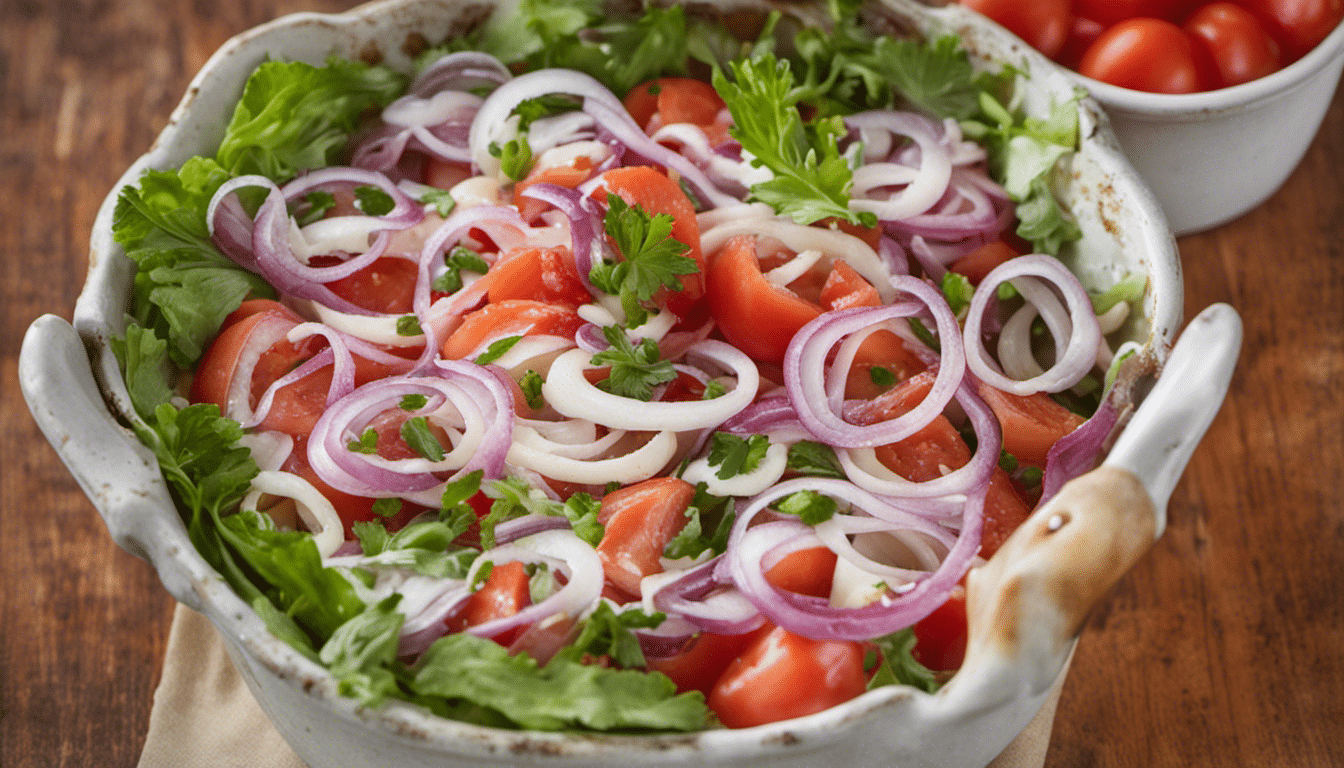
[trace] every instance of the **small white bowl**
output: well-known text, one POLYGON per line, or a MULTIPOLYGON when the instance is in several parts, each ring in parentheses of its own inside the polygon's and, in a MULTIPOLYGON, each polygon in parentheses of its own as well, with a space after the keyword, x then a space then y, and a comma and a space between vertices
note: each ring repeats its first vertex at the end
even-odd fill
POLYGON ((1123 149, 1158 199, 1176 236, 1205 231, 1236 219, 1268 199, 1297 167, 1319 128, 1344 70, 1344 27, 1343 23, 1305 57, 1270 75, 1238 86, 1191 94, 1156 94, 1118 87, 1071 72, 1072 77, 1103 105, 1123 149))

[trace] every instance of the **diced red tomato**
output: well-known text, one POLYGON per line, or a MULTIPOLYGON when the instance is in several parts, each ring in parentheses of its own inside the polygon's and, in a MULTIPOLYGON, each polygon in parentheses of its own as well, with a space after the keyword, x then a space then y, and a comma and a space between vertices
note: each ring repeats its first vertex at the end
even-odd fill
POLYGON ((990 481, 984 507, 984 518, 979 555, 987 559, 993 556, 1014 531, 1031 515, 1032 507, 1021 496, 1009 474, 1001 468, 996 467, 990 481))
POLYGON ((567 248, 524 247, 503 252, 484 278, 487 282, 487 301, 494 303, 518 299, 527 299, 576 307, 591 300, 591 296, 580 279, 572 256, 567 248))
POLYGON ((638 85, 625 96, 624 105, 639 126, 649 132, 652 127, 676 123, 689 123, 704 129, 712 147, 728 140, 727 125, 715 120, 726 105, 709 83, 691 78, 665 77, 638 85))
POLYGON ((977 285, 995 268, 1021 254, 1009 244, 1001 240, 984 245, 969 252, 955 260, 949 267, 950 271, 963 275, 974 285, 977 285))
POLYGON ((767 281, 757 260, 756 238, 744 235, 731 238, 711 259, 708 275, 708 296, 710 308, 718 328, 728 341, 754 359, 777 363, 782 361, 789 342, 804 325, 820 315, 820 308, 767 281))
POLYGON ((686 511, 695 495, 695 487, 681 479, 672 477, 657 477, 615 490, 603 497, 598 517, 605 528, 604 535, 596 549, 604 565, 607 581, 631 596, 640 596, 640 581, 646 576, 663 571, 660 559, 666 546, 687 524, 686 511))
POLYGON ((707 699, 708 704, 727 728, 743 728, 803 716, 824 710, 854 698, 866 690, 867 678, 864 668, 865 645, 855 641, 814 640, 781 628, 777 627, 759 637, 737 658, 730 663, 714 685, 707 699))
MULTIPOLYGON (((507 618, 516 614, 531 603, 528 574, 522 562, 493 563, 490 574, 480 588, 469 597, 462 609, 448 621, 449 630, 457 632, 498 619, 507 618)), ((520 635, 525 628, 518 627, 492 638, 507 647, 520 635)))
POLYGON ((775 587, 797 593, 817 597, 828 597, 831 592, 832 579, 837 561, 837 555, 826 546, 818 546, 791 553, 783 558, 766 572, 766 580, 775 587))
MULTIPOLYGON (((205 352, 198 364, 188 398, 195 403, 205 402, 214 403, 224 410, 227 406, 227 395, 242 351, 251 335, 263 321, 269 318, 280 318, 296 325, 302 320, 295 313, 277 302, 266 299, 253 299, 245 302, 226 318, 221 331, 205 352)), ((252 397, 258 397, 272 383, 290 370, 294 365, 310 356, 312 351, 307 344, 296 346, 286 341, 275 345, 262 356, 253 372, 252 397)))
MULTIPOLYGON (((968 464, 972 454, 964 440, 945 416, 940 415, 920 430, 904 440, 875 448, 875 456, 881 464, 902 477, 915 482, 927 482, 968 464)), ((1031 509, 1018 493, 1009 475, 997 466, 990 482, 984 506, 984 522, 981 537, 980 555, 987 558, 992 556, 1001 544, 1029 516, 1031 509)), ((878 397, 857 407, 851 416, 856 423, 869 424, 896 417, 912 409, 927 396, 936 376, 935 371, 926 371, 911 378, 878 397)))
POLYGON ((1070 411, 1043 393, 1021 396, 1005 392, 983 383, 978 392, 994 412, 1002 427, 1004 448, 1021 462, 1040 467, 1044 466, 1047 452, 1060 438, 1070 433, 1084 422, 1084 418, 1070 411))
MULTIPOLYGON (((704 296, 706 259, 701 249, 699 227, 694 206, 679 184, 657 169, 649 166, 627 166, 604 172, 601 178, 606 189, 620 197, 628 205, 641 207, 651 215, 666 214, 673 218, 671 237, 687 246, 686 256, 695 260, 698 273, 678 276, 683 288, 678 293, 664 289, 655 294, 654 301, 684 318, 698 300, 704 296)), ((605 205, 606 197, 600 186, 595 193, 605 205)))
POLYGON ((880 306, 881 300, 875 287, 865 279, 846 262, 840 260, 833 263, 819 296, 820 304, 829 311, 861 307, 871 307, 880 306))
POLYGON ((461 324, 444 342, 441 353, 446 359, 464 359, 476 357, 494 341, 511 336, 552 335, 571 338, 584 322, 572 308, 533 300, 514 299, 489 304, 467 315, 461 324))
POLYGON ((963 586, 957 585, 947 601, 913 626, 916 642, 912 655, 916 661, 933 671, 953 671, 959 669, 963 661, 968 639, 968 625, 966 609, 966 592, 963 586))
MULTIPOLYGON (((347 277, 329 282, 325 285, 338 296, 366 310, 389 314, 405 314, 412 311, 412 298, 418 273, 418 266, 416 262, 404 258, 385 256, 347 277)), ((315 257, 311 262, 314 267, 328 265, 337 261, 326 257, 315 257)))

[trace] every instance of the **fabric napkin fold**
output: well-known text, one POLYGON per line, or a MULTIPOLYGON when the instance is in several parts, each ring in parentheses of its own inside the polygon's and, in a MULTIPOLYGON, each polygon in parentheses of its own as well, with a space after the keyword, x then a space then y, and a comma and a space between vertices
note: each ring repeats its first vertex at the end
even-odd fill
MULTIPOLYGON (((308 768, 288 746, 255 701, 225 650, 224 642, 208 619, 190 608, 176 604, 160 680, 154 694, 148 733, 137 768, 308 768)), ((1050 699, 1021 735, 988 768, 1040 768, 1044 765, 1055 710, 1062 685, 1057 685, 1050 699)))

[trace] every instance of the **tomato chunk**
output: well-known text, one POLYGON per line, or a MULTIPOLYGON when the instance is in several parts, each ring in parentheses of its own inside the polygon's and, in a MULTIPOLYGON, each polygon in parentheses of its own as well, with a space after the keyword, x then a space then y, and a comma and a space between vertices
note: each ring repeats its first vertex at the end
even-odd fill
POLYGON ((711 259, 708 277, 708 296, 711 312, 720 330, 728 341, 754 359, 777 363, 782 361, 789 342, 804 325, 820 315, 820 308, 802 299, 785 289, 769 283, 761 271, 757 258, 755 237, 745 235, 731 238, 711 259))
POLYGON ((493 303, 467 315, 460 326, 445 340, 441 352, 446 359, 463 359, 475 357, 485 350, 490 343, 509 336, 548 335, 571 337, 584 322, 574 310, 568 307, 531 300, 517 299, 493 303))
POLYGON ((646 576, 663 571, 660 559, 665 548, 687 523, 686 511, 695 495, 695 487, 683 480, 672 477, 657 477, 616 490, 603 497, 598 517, 605 527, 604 535, 596 549, 605 569, 607 580, 626 594, 640 596, 640 581, 646 576))
POLYGON ((779 627, 775 628, 755 640, 741 655, 730 663, 711 690, 706 702, 728 728, 743 728, 816 713, 854 698, 866 690, 867 678, 864 668, 865 645, 856 641, 814 640, 779 627))

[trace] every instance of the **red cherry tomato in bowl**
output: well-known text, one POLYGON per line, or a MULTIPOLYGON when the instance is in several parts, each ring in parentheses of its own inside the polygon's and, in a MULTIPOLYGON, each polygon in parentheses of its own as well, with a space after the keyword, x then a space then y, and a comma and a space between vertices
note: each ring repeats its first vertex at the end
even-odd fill
POLYGON ((1202 52, 1184 30, 1170 22, 1154 18, 1137 18, 1123 21, 1107 29, 1085 52, 1078 67, 1079 74, 1116 86, 1149 92, 1170 94, 1191 93, 1206 89, 1207 85, 1200 59, 1202 52))
POLYGON ((1061 51, 1067 41, 1073 17, 1070 0, 961 0, 963 5, 976 11, 1000 24, 1048 57, 1053 58, 1061 51))
POLYGON ((1252 13, 1232 2, 1214 2, 1201 7, 1187 19, 1183 27, 1197 43, 1207 49, 1221 87, 1228 87, 1251 81, 1272 73, 1281 67, 1279 45, 1252 13))
POLYGON ((1282 46, 1285 63, 1293 61, 1309 52, 1330 34, 1344 19, 1344 0, 1242 0, 1240 4, 1245 6, 1260 17, 1282 46))
POLYGON ((1198 3, 1198 0, 1074 0, 1073 9, 1075 14, 1100 22, 1104 26, 1110 26, 1125 20, 1139 17, 1160 18, 1168 20, 1178 20, 1191 8, 1198 3))

